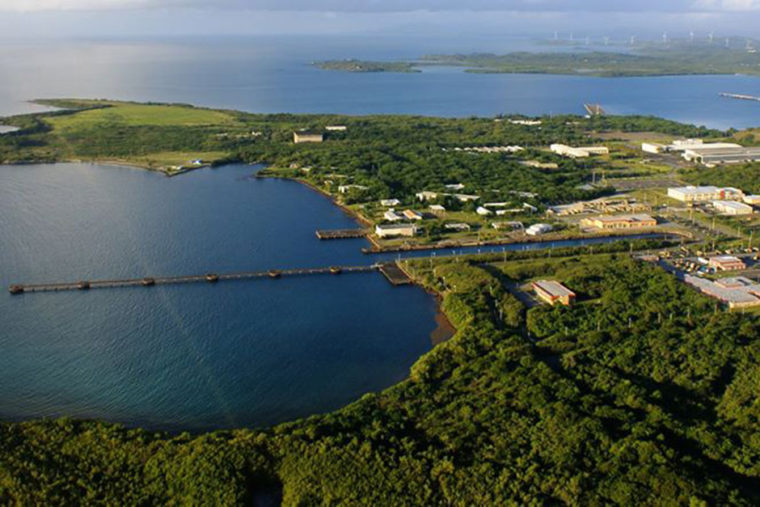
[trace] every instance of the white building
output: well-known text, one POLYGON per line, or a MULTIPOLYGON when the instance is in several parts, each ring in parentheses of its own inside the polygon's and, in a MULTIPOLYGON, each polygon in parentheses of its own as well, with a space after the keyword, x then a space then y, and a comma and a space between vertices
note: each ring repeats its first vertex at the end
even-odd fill
POLYGON ((743 192, 739 189, 728 187, 724 188, 720 188, 713 186, 688 186, 686 187, 673 187, 668 189, 668 197, 684 202, 690 203, 705 202, 710 202, 716 200, 741 200, 744 196, 743 192))
POLYGON ((404 217, 398 214, 392 209, 389 210, 384 213, 384 219, 390 222, 397 222, 403 220, 404 217))
POLYGON ((416 198, 420 201, 426 201, 433 200, 437 199, 439 194, 435 192, 427 191, 423 191, 416 194, 416 198))
POLYGON ((458 191, 465 189, 465 185, 460 183, 456 183, 458 184, 449 184, 445 185, 445 188, 449 190, 458 191))
POLYGON ((397 199, 388 199, 384 200, 380 201, 381 206, 386 207, 392 207, 397 206, 401 204, 401 201, 397 199))
POLYGON ((327 126, 324 128, 328 131, 338 131, 342 132, 347 130, 347 127, 343 125, 333 125, 331 126, 327 126))
POLYGON ((293 133, 294 143, 298 144, 301 143, 319 143, 323 142, 323 134, 315 131, 305 130, 301 130, 293 133))
POLYGON ((743 199, 743 203, 755 206, 756 205, 760 205, 760 195, 745 195, 743 199))
POLYGON ((424 219, 424 216, 420 213, 414 210, 408 209, 402 212, 404 217, 405 217, 410 220, 415 220, 419 221, 424 219))
POLYGON ((606 147, 572 147, 562 144, 552 144, 550 147, 551 151, 559 155, 572 158, 587 158, 593 155, 605 155, 609 154, 609 149, 606 147))
POLYGON ((721 164, 734 164, 739 163, 752 162, 760 160, 760 148, 747 148, 727 143, 719 143, 724 146, 717 147, 714 145, 706 145, 702 148, 686 150, 682 155, 685 160, 710 166, 721 164))
POLYGON ((641 144, 641 148, 643 152, 654 154, 659 154, 666 150, 666 148, 664 145, 657 143, 652 143, 646 142, 641 144))
POLYGON ((717 201, 713 201, 713 205, 716 211, 724 215, 736 216, 745 215, 750 215, 754 212, 752 206, 734 201, 715 200, 717 201))
POLYGON ((377 225, 375 229, 376 235, 381 238, 398 237, 412 237, 416 235, 418 231, 417 225, 411 224, 391 224, 385 225, 377 225))
POLYGON ((481 216, 489 216, 493 214, 493 212, 488 209, 484 207, 481 206, 476 209, 476 213, 481 216))
POLYGON ((665 147, 667 151, 684 151, 688 149, 696 148, 704 145, 704 141, 701 139, 682 139, 680 140, 675 140, 669 145, 665 147))
POLYGON ((430 205, 429 208, 431 211, 436 212, 445 212, 446 210, 446 208, 444 206, 440 205, 430 205))
POLYGON ((362 191, 366 190, 369 188, 368 187, 360 185, 351 184, 349 185, 342 185, 338 187, 338 189, 339 193, 344 194, 348 193, 353 190, 362 191))
POLYGON ((536 236, 551 232, 552 226, 548 224, 536 224, 529 227, 525 232, 528 236, 536 236))
POLYGON ((445 224, 444 227, 446 230, 463 231, 470 231, 472 227, 468 224, 464 223, 448 223, 450 224, 445 224))
POLYGON ((509 229, 511 230, 524 229, 522 222, 516 221, 503 221, 499 222, 493 222, 491 225, 493 229, 500 230, 509 229))
POLYGON ((527 161, 520 161, 519 164, 529 167, 541 169, 546 169, 552 170, 560 168, 558 164, 553 162, 547 163, 534 160, 527 161))
POLYGON ((454 194, 454 197, 461 202, 465 203, 470 202, 476 201, 480 199, 480 196, 476 195, 460 194, 454 194))
POLYGON ((510 119, 509 122, 510 124, 524 126, 538 126, 542 125, 542 121, 540 120, 534 120, 514 119, 510 119))

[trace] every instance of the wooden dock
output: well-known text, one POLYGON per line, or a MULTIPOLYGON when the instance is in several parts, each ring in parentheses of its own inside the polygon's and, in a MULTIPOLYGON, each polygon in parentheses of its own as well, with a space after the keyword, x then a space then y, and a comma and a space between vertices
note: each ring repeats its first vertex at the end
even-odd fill
POLYGON ((368 235, 368 229, 340 229, 338 230, 316 230, 316 236, 321 240, 327 240, 348 239, 363 238, 368 235))
POLYGON ((584 107, 588 115, 593 116, 601 116, 606 114, 605 110, 603 109, 601 105, 597 104, 584 104, 584 107))
POLYGON ((264 279, 278 279, 283 277, 325 275, 338 275, 344 273, 365 273, 382 270, 382 266, 378 264, 363 266, 334 266, 322 268, 291 269, 247 272, 225 273, 209 273, 202 275, 155 277, 148 277, 135 279, 85 280, 74 282, 36 284, 14 284, 9 287, 9 292, 14 295, 42 292, 77 291, 85 291, 110 288, 144 287, 148 288, 160 285, 165 285, 199 283, 216 283, 224 281, 264 279))
POLYGON ((397 286, 409 285, 413 283, 411 279, 403 269, 396 262, 380 264, 379 268, 380 272, 385 276, 392 285, 397 286))

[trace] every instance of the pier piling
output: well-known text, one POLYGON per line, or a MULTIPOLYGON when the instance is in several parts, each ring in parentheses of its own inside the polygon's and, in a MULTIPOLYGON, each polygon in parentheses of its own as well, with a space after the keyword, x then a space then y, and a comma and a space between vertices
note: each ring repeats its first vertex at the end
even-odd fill
MULTIPOLYGON (((215 284, 222 281, 247 280, 270 278, 268 279, 276 279, 293 276, 336 275, 343 273, 366 273, 376 271, 381 271, 385 274, 384 267, 378 264, 363 266, 334 266, 319 268, 309 268, 280 270, 276 269, 264 271, 241 272, 221 274, 217 273, 208 273, 203 275, 157 277, 147 277, 131 279, 111 280, 85 280, 69 283, 17 284, 11 285, 8 290, 13 295, 19 295, 27 293, 68 291, 87 291, 96 289, 138 287, 153 287, 159 285, 199 283, 206 283, 215 284)), ((386 274, 390 282, 395 284, 391 278, 386 274)))

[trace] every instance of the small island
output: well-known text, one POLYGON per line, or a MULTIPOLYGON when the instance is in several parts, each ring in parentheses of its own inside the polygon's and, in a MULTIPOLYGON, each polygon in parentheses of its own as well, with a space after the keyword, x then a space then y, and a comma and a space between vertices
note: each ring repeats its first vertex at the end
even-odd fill
POLYGON ((332 60, 316 62, 313 64, 322 69, 327 70, 361 73, 375 73, 384 72, 407 73, 417 73, 421 72, 413 63, 407 62, 392 62, 368 61, 352 59, 346 60, 332 60))

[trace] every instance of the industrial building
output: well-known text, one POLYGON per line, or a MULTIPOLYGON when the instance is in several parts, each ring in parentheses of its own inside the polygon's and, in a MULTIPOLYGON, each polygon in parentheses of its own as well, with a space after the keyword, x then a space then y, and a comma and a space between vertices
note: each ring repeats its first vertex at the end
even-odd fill
POLYGON ((451 223, 443 225, 446 230, 461 231, 459 232, 469 231, 471 230, 471 226, 469 224, 465 223, 451 223))
POLYGON ((408 209, 402 212, 404 217, 405 217, 410 220, 415 220, 419 221, 424 219, 424 216, 420 213, 414 210, 408 209))
POLYGON ((342 185, 338 187, 338 191, 342 194, 346 194, 353 190, 360 191, 368 190, 368 187, 360 185, 352 184, 348 184, 350 185, 342 185))
POLYGON ((717 201, 713 201, 713 205, 716 211, 724 215, 733 216, 751 215, 753 213, 754 209, 749 205, 734 201, 715 200, 717 201))
POLYGON ((423 192, 416 193, 416 198, 420 201, 425 201, 434 200, 438 198, 439 194, 435 192, 427 191, 421 191, 423 192))
POLYGON ((403 216, 398 214, 392 209, 389 210, 384 213, 384 219, 390 222, 397 222, 403 220, 403 216))
POLYGON ((726 256, 719 256, 710 258, 708 264, 711 267, 719 271, 734 271, 746 269, 746 264, 739 257, 724 255, 726 256))
POLYGON ((452 197, 456 199, 461 202, 465 203, 479 200, 480 196, 476 195, 462 194, 458 194, 440 193, 429 191, 423 191, 415 194, 416 198, 420 201, 428 201, 437 199, 440 197, 452 197))
POLYGON ((581 226, 604 230, 617 229, 635 229, 657 227, 657 220, 648 215, 642 214, 636 215, 602 216, 597 217, 586 218, 581 221, 581 226))
POLYGON ((666 146, 661 144, 656 143, 652 143, 644 142, 641 147, 642 151, 653 154, 658 154, 666 151, 666 146))
POLYGON ((319 132, 307 130, 301 130, 293 133, 294 141, 295 144, 304 143, 319 143, 323 142, 324 138, 323 134, 319 132))
POLYGON ((698 163, 709 166, 723 164, 731 164, 760 161, 760 148, 746 148, 738 145, 722 147, 714 145, 705 145, 705 147, 687 150, 683 154, 683 158, 689 161, 698 163))
POLYGON ((729 187, 723 188, 712 186, 688 186, 686 187, 673 187, 668 189, 668 197, 687 203, 692 203, 709 202, 717 200, 727 201, 732 200, 742 200, 745 194, 739 189, 729 187))
POLYGON ((534 224, 524 231, 528 236, 536 236, 544 234, 552 231, 552 226, 548 224, 534 224))
POLYGON ((570 306, 575 302, 576 294, 557 281, 540 280, 532 283, 533 289, 538 297, 549 304, 554 305, 558 303, 566 306, 570 306))
POLYGON ((752 307, 760 305, 760 285, 759 283, 744 277, 727 278, 714 281, 707 279, 690 275, 685 275, 685 282, 709 296, 719 300, 727 304, 731 309, 752 307))
POLYGON ((609 149, 606 147, 572 147, 562 144, 552 144, 550 147, 551 151, 559 155, 572 158, 587 158, 593 155, 605 155, 609 154, 609 149))
POLYGON ((411 224, 384 224, 382 225, 377 225, 375 229, 376 235, 381 238, 400 237, 412 237, 416 235, 418 231, 417 225, 411 224))

